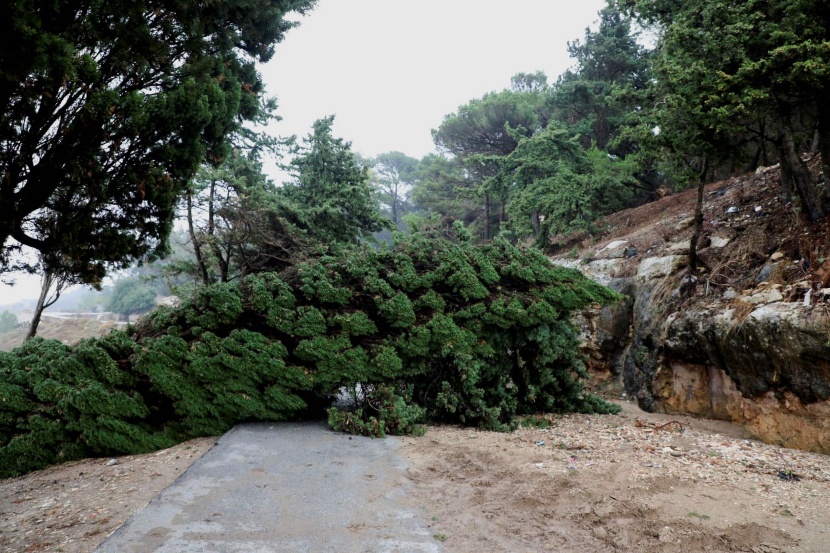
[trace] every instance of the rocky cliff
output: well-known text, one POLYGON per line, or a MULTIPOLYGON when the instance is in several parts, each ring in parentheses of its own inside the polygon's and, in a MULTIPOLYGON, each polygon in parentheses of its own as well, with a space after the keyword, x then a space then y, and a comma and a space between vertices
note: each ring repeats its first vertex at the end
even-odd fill
POLYGON ((637 400, 644 410, 697 415, 734 421, 762 440, 791 447, 830 453, 830 244, 827 221, 809 223, 790 199, 780 195, 777 166, 708 186, 704 198, 704 226, 698 248, 702 266, 692 275, 686 265, 694 211, 694 191, 673 195, 639 208, 618 213, 602 221, 599 234, 561 239, 554 262, 578 268, 596 280, 625 294, 626 301, 584 314, 583 325, 593 373, 637 400))

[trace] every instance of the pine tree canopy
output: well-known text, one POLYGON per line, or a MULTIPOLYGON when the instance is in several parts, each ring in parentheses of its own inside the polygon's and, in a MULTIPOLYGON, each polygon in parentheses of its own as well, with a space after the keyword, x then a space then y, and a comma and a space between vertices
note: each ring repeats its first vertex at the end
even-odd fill
POLYGON ((263 88, 254 64, 271 59, 275 45, 294 24, 284 18, 288 12, 306 13, 316 0, 232 0, 211 3, 183 0, 174 4, 158 0, 118 0, 105 2, 14 0, 7 4, 0 26, 0 174, 0 272, 28 266, 17 254, 28 248, 39 253, 46 265, 80 275, 86 283, 98 283, 108 265, 123 266, 136 259, 164 252, 177 199, 201 161, 219 162, 227 155, 227 136, 244 120, 256 117, 263 88))

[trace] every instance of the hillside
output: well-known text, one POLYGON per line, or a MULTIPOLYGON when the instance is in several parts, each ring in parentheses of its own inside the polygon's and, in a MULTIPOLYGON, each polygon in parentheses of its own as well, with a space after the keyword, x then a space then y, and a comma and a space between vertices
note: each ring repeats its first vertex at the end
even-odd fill
MULTIPOLYGON (((826 288, 830 278, 830 244, 827 240, 830 219, 811 223, 800 212, 797 199, 782 199, 778 165, 706 185, 704 199, 704 223, 698 250, 702 261, 695 301, 723 299, 724 292, 730 287, 738 291, 754 289, 764 281, 771 285, 781 284, 787 292, 785 299, 792 301, 802 298, 806 291, 805 282, 817 289, 826 288), (788 263, 777 263, 775 272, 761 271, 765 266, 782 260, 788 263)), ((644 258, 686 254, 692 233, 696 190, 688 189, 642 206, 618 212, 602 219, 596 225, 599 232, 590 237, 586 234, 555 237, 554 253, 558 259, 578 258, 583 266, 593 260, 621 259, 614 265, 614 277, 629 276, 644 258)), ((819 159, 812 159, 809 166, 818 174, 819 159)))
MULTIPOLYGON (((603 374, 607 385, 636 398, 641 407, 650 411, 687 413, 728 420, 744 425, 752 434, 770 442, 825 452, 830 451, 830 427, 826 421, 830 408, 830 320, 828 306, 830 267, 829 221, 810 222, 799 210, 797 201, 781 197, 778 166, 774 166, 705 186, 704 221, 699 246, 700 268, 692 280, 685 265, 693 226, 696 190, 688 190, 637 208, 616 213, 598 222, 599 234, 556 238, 554 262, 579 268, 591 277, 628 295, 628 303, 587 315, 585 331, 593 368, 603 374)), ((819 159, 810 159, 811 170, 819 172, 819 159)))
MULTIPOLYGON (((116 327, 118 323, 111 321, 101 321, 89 318, 54 318, 47 315, 43 317, 38 327, 37 336, 46 339, 54 339, 66 344, 76 344, 80 339, 103 335, 116 327)), ((26 334, 27 329, 18 329, 4 333, 0 333, 0 351, 8 351, 22 344, 26 334)))

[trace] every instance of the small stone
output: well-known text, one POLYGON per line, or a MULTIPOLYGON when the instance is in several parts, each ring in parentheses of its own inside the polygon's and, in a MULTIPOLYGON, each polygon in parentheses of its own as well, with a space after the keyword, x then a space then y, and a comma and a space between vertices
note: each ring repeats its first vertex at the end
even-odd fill
POLYGON ((770 260, 772 261, 776 261, 781 260, 784 256, 783 252, 777 251, 770 256, 770 260))
POLYGON ((778 289, 773 289, 766 293, 767 298, 766 302, 779 302, 784 300, 783 296, 778 289))
POLYGON ((109 459, 111 460, 107 461, 106 466, 111 466, 118 465, 119 463, 117 459, 109 459))
POLYGON ((730 299, 734 299, 738 297, 738 293, 732 288, 728 288, 723 294, 723 298, 728 300, 730 299))
POLYGON ((729 238, 725 238, 717 236, 710 236, 710 246, 714 248, 722 248, 729 244, 730 240, 729 238))
POLYGON ((735 207, 729 207, 725 212, 731 214, 739 212, 739 208, 735 207))

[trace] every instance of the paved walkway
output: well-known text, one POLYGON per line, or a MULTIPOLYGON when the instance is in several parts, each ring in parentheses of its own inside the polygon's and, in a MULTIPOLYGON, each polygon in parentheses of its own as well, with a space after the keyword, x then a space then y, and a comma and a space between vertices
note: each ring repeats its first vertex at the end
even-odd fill
POLYGON ((396 454, 397 442, 394 438, 376 439, 350 436, 329 431, 322 423, 242 424, 222 437, 217 444, 178 479, 97 548, 95 553, 254 553, 293 552, 324 553, 441 552, 441 547, 427 527, 429 516, 408 497, 404 461, 396 454))

